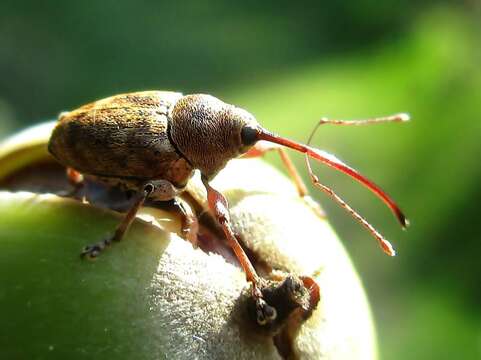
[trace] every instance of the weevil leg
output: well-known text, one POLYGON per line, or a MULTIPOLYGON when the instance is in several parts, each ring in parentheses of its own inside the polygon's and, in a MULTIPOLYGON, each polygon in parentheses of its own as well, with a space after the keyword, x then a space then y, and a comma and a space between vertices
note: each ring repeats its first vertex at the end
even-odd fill
POLYGON ((199 226, 197 217, 190 206, 185 201, 178 197, 176 197, 173 204, 180 212, 183 218, 182 223, 182 232, 185 238, 192 244, 194 248, 198 248, 198 236, 199 226))
POLYGON ((245 252, 239 243, 230 225, 230 217, 227 200, 223 195, 211 187, 206 178, 202 177, 205 188, 206 186, 209 207, 223 230, 229 244, 236 256, 246 275, 247 281, 252 282, 252 295, 256 305, 257 321, 260 325, 264 325, 274 320, 277 316, 277 312, 275 308, 267 304, 263 297, 260 287, 261 285, 261 280, 245 252))
POLYGON ((66 167, 66 174, 70 184, 74 187, 79 187, 83 186, 84 178, 82 174, 76 170, 70 167, 66 167))
POLYGON ((303 180, 285 148, 277 144, 270 143, 265 141, 259 141, 245 154, 242 156, 248 158, 263 156, 266 152, 273 151, 277 151, 289 175, 295 184, 298 194, 315 213, 318 216, 323 219, 325 218, 325 213, 315 201, 311 197, 303 180))
POLYGON ((74 169, 70 167, 66 167, 66 175, 69 183, 72 187, 72 190, 69 190, 62 194, 63 195, 69 197, 75 198, 80 197, 80 193, 84 186, 84 177, 81 173, 74 169))
POLYGON ((134 201, 132 205, 120 223, 117 227, 113 235, 99 242, 85 247, 81 253, 81 257, 96 258, 100 253, 103 250, 110 245, 115 241, 120 241, 129 228, 133 221, 139 209, 143 204, 148 197, 155 191, 155 185, 151 183, 146 183, 143 187, 141 191, 136 195, 134 201))
POLYGON ((163 201, 167 201, 172 200, 171 205, 180 212, 183 218, 182 221, 182 232, 186 239, 195 247, 197 247, 197 241, 198 229, 199 227, 197 217, 188 203, 178 196, 183 190, 176 187, 170 182, 166 180, 156 180, 151 182, 155 186, 155 190, 151 195, 152 200, 163 201))
POLYGON ((320 288, 319 286, 313 278, 309 276, 300 276, 300 279, 308 290, 310 295, 309 300, 309 305, 303 315, 305 319, 306 319, 311 315, 313 311, 317 306, 320 300, 321 295, 320 294, 320 288))

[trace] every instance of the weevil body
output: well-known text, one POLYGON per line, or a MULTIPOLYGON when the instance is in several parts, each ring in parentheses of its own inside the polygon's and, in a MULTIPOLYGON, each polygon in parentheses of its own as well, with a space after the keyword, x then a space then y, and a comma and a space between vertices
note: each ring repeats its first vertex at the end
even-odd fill
MULTIPOLYGON (((112 237, 86 248, 82 254, 94 258, 108 245, 121 239, 133 220, 137 211, 148 197, 164 201, 175 199, 187 183, 195 169, 200 170, 206 190, 210 211, 222 228, 228 242, 244 270, 248 281, 252 282, 252 292, 256 307, 258 324, 263 326, 276 320, 277 310, 264 301, 261 286, 262 282, 237 239, 230 225, 228 205, 224 196, 210 186, 209 181, 232 159, 244 154, 259 155, 272 148, 280 150, 282 158, 296 183, 300 196, 307 196, 307 190, 282 147, 287 147, 300 152, 348 175, 372 191, 388 205, 403 227, 407 224, 406 218, 391 198, 375 184, 330 154, 276 135, 262 128, 252 115, 243 109, 227 104, 212 96, 203 94, 185 95, 176 92, 147 91, 114 96, 85 105, 74 111, 62 113, 50 139, 48 147, 53 156, 63 165, 83 175, 111 185, 119 185, 137 193, 128 212, 117 228, 112 237), (269 142, 271 147, 260 146, 260 139, 269 142)), ((391 245, 363 218, 327 186, 320 183, 308 165, 308 169, 314 184, 343 207, 376 238, 384 251, 390 255, 395 255, 391 245)), ((391 121, 404 121, 409 118, 403 114, 382 118, 357 121, 348 121, 321 119, 319 124, 332 123, 344 125, 391 121)), ((195 241, 196 233, 193 229, 190 240, 195 241)), ((187 215, 187 211, 181 205, 181 210, 187 215)), ((196 221, 190 220, 192 226, 196 221)))
POLYGON ((238 156, 246 150, 241 137, 242 128, 247 125, 257 126, 253 116, 242 110, 208 95, 184 95, 174 92, 148 91, 114 96, 85 105, 76 110, 62 114, 49 142, 49 150, 59 162, 80 172, 111 183, 116 180, 122 183, 133 184, 158 179, 167 180, 177 187, 182 188, 191 176, 194 169, 199 169, 208 180, 226 165, 227 161, 238 156))

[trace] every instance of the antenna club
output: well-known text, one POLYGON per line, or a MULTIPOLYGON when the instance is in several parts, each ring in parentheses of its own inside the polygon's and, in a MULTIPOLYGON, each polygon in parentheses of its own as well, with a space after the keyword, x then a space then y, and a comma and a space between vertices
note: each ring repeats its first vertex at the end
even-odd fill
POLYGON ((404 213, 398 208, 394 209, 393 209, 398 220, 403 230, 406 230, 407 228, 410 224, 409 220, 405 217, 404 213))
POLYGON ((383 251, 388 255, 392 257, 396 256, 396 253, 394 249, 390 243, 386 240, 382 240, 380 243, 381 246, 383 251))
POLYGON ((410 115, 406 113, 401 113, 397 115, 396 116, 398 120, 402 122, 406 122, 410 120, 410 115))

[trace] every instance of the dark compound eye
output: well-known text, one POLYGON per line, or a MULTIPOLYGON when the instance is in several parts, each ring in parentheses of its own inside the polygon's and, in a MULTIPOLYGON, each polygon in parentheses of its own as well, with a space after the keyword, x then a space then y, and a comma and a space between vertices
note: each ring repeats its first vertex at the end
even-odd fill
POLYGON ((244 126, 241 131, 241 137, 242 143, 244 146, 248 146, 252 145, 258 141, 258 130, 255 128, 248 126, 244 126))

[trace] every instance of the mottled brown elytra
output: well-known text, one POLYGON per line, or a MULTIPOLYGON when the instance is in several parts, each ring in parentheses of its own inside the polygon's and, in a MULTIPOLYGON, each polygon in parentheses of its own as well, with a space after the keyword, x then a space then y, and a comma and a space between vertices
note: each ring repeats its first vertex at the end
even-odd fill
MULTIPOLYGON (((330 154, 276 135, 261 127, 252 115, 243 109, 227 104, 212 96, 203 94, 185 95, 176 92, 158 91, 144 91, 113 96, 83 106, 70 112, 62 113, 50 139, 48 147, 53 156, 68 169, 69 179, 75 184, 80 184, 84 176, 97 181, 135 191, 136 195, 129 210, 111 237, 84 249, 81 256, 95 257, 110 243, 121 240, 139 209, 147 198, 162 201, 176 199, 183 189, 196 169, 200 171, 207 193, 209 208, 221 226, 229 243, 245 272, 248 281, 252 282, 258 325, 268 324, 276 318, 276 309, 265 302, 260 287, 260 279, 230 226, 228 205, 225 197, 210 186, 209 182, 230 160, 239 156, 258 156, 272 149, 278 150, 301 195, 307 197, 306 188, 283 147, 287 147, 306 154, 306 158, 313 158, 352 177, 380 197, 393 212, 404 228, 408 223, 400 209, 389 196, 374 183, 330 154)), ((389 242, 334 192, 320 182, 307 163, 309 173, 316 187, 329 195, 343 207, 375 237, 384 251, 391 256, 396 254, 389 242)), ((357 125, 393 121, 405 121, 410 119, 405 113, 381 118, 351 121, 322 119, 318 125, 327 123, 345 125, 357 125)), ((187 238, 195 243, 197 223, 192 213, 178 201, 179 207, 188 220, 187 238)))

